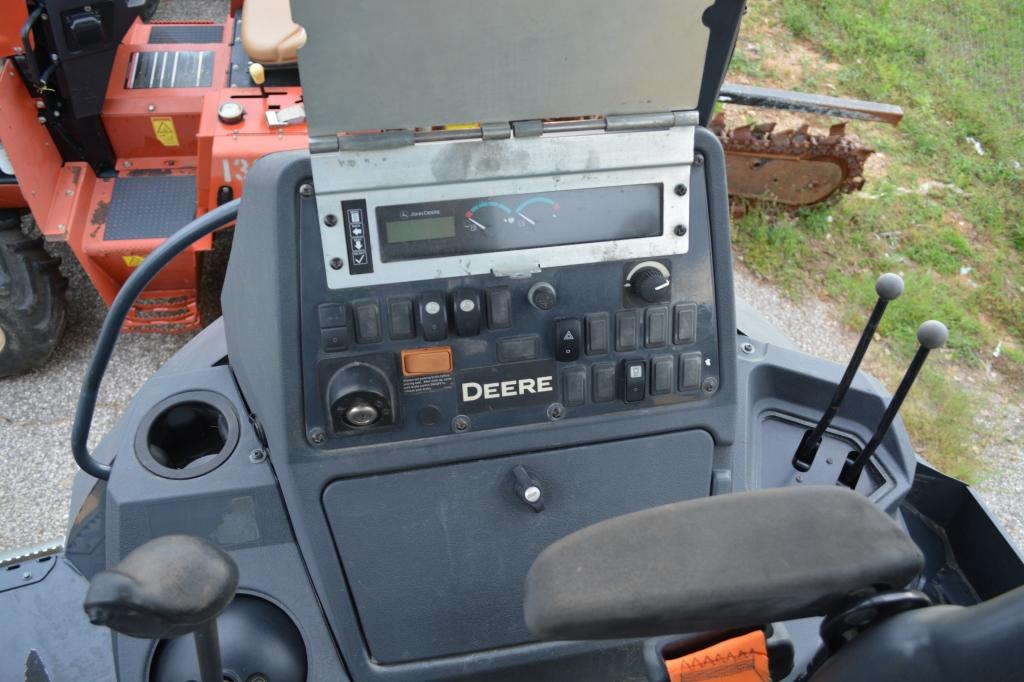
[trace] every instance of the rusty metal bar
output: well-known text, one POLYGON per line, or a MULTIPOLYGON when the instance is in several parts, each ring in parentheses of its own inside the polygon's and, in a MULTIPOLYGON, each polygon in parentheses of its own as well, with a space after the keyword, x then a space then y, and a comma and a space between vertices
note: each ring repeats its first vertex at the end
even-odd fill
POLYGON ((897 105, 813 94, 762 87, 725 83, 721 88, 718 100, 723 102, 755 107, 804 112, 850 119, 884 122, 893 125, 898 125, 904 114, 902 108, 897 105))

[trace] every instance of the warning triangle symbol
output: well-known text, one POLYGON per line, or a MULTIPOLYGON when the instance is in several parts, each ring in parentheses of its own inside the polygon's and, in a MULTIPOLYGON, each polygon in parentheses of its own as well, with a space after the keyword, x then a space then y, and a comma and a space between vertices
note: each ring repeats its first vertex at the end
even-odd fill
POLYGON ((574 340, 575 337, 572 335, 571 331, 567 331, 563 338, 564 341, 574 340))

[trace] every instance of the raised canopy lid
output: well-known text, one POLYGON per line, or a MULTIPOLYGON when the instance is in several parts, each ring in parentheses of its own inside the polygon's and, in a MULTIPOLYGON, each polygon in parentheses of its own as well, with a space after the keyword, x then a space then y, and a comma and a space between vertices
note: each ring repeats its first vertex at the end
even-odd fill
POLYGON ((716 91, 738 26, 740 0, 655 0, 292 0, 294 20, 307 30, 308 40, 298 55, 310 136, 321 137, 343 132, 424 127, 448 124, 692 110, 703 104, 702 81, 712 79, 716 91))

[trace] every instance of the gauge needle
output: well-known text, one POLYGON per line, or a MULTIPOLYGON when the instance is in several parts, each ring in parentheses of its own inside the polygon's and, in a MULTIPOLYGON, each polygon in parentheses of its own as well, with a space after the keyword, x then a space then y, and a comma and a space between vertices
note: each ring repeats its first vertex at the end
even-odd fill
POLYGON ((531 225, 535 225, 536 224, 534 220, 533 220, 521 213, 517 213, 522 219, 531 225))
POLYGON ((486 231, 487 227, 479 222, 475 220, 472 218, 467 218, 468 221, 472 223, 478 227, 482 230, 486 231))

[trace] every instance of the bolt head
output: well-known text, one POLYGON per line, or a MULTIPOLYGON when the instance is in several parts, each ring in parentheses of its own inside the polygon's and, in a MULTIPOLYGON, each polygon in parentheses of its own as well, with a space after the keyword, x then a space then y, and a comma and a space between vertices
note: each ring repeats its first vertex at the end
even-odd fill
POLYGON ((471 423, 469 417, 462 415, 458 415, 452 419, 452 429, 456 432, 464 432, 470 429, 471 423))
POLYGON ((31 580, 32 578, 32 573, 27 571, 22 574, 22 579, 26 581, 31 580))
POLYGON ((319 444, 323 443, 326 439, 326 434, 323 429, 315 428, 310 430, 309 435, 309 440, 315 444, 319 444))
POLYGON ((710 394, 714 393, 717 389, 718 383, 717 379, 713 377, 710 377, 704 381, 702 385, 702 389, 705 393, 710 394))
POLYGON ((749 342, 744 342, 741 346, 742 351, 747 354, 752 354, 755 350, 753 345, 749 342))
POLYGON ((686 186, 682 184, 677 184, 674 189, 674 193, 678 196, 685 196, 688 190, 686 186))
POLYGON ((147 105, 147 111, 152 112, 156 111, 156 106, 152 103, 147 105))
POLYGON ((332 269, 337 270, 342 269, 344 264, 341 258, 335 257, 330 260, 330 265, 332 269))
POLYGON ((305 184, 300 185, 299 192, 301 196, 307 198, 312 196, 314 191, 312 185, 308 183, 303 183, 305 184))
POLYGON ((45 116, 39 116, 37 119, 40 124, 44 124, 48 121, 47 120, 45 116))
POLYGON ((264 450, 260 449, 254 449, 250 454, 250 460, 253 464, 262 462, 266 458, 266 454, 264 450))
POLYGON ((553 403, 547 407, 547 416, 552 421, 561 419, 565 414, 566 411, 563 405, 559 403, 553 403))
POLYGON ((688 230, 686 226, 682 225, 678 225, 674 228, 674 232, 677 236, 681 237, 686 235, 688 230))
POLYGON ((332 227, 338 224, 338 217, 334 214, 327 214, 324 219, 325 226, 332 227))

